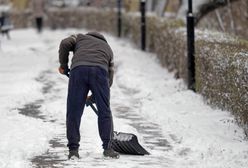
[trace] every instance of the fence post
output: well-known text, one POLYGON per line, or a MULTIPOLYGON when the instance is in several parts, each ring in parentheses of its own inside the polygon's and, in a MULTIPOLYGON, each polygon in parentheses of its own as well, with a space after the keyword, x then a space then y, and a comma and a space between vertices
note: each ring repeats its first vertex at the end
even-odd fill
POLYGON ((195 41, 194 24, 194 19, 192 5, 192 0, 188 0, 188 4, 187 21, 187 50, 188 62, 187 60, 188 68, 188 88, 195 91, 195 55, 195 47, 194 43, 195 41))
POLYGON ((121 31, 122 23, 121 12, 122 4, 122 0, 117 0, 117 7, 118 11, 117 18, 117 25, 118 33, 118 37, 121 37, 121 31))
POLYGON ((146 0, 140 0, 140 4, 141 18, 141 48, 144 52, 146 48, 146 0))

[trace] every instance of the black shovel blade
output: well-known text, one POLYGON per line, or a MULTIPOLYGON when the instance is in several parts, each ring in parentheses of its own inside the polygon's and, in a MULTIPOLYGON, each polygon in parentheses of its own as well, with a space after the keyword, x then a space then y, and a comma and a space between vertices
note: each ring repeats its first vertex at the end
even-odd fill
POLYGON ((136 135, 129 133, 118 132, 114 131, 113 133, 114 135, 112 143, 112 148, 116 151, 123 154, 138 155, 149 155, 149 151, 148 153, 139 143, 136 135))
MULTIPOLYGON (((112 148, 116 151, 123 154, 138 155, 147 155, 149 154, 139 143, 136 135, 130 133, 126 133, 113 131, 113 135, 112 148)), ((90 106, 92 108, 96 115, 98 115, 98 111, 96 107, 93 105, 95 102, 93 96, 90 96, 86 101, 86 106, 90 106)))

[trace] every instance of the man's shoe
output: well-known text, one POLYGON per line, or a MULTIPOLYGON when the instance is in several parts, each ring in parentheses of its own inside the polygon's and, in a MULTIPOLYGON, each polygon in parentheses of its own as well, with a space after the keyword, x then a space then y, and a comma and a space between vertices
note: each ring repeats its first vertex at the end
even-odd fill
POLYGON ((109 149, 105 149, 103 153, 104 157, 108 157, 118 159, 120 157, 119 153, 115 151, 111 148, 109 149))
POLYGON ((69 158, 69 160, 72 159, 76 158, 79 159, 79 157, 78 150, 69 150, 68 160, 69 158))

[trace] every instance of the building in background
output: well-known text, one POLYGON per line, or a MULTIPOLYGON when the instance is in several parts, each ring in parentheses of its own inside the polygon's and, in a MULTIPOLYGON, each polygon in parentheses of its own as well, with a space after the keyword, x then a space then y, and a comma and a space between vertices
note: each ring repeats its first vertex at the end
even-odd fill
POLYGON ((8 3, 8 0, 0 0, 0 5, 4 5, 8 3))
MULTIPOLYGON (((182 0, 146 0, 146 8, 148 12, 151 12, 156 14, 159 16, 164 16, 165 14, 168 16, 167 12, 168 14, 169 12, 169 16, 176 16, 177 13, 182 3, 182 0)), ((124 7, 126 11, 131 12, 135 12, 139 11, 140 1, 141 0, 123 0, 124 2, 124 7)))
POLYGON ((123 6, 127 12, 135 12, 139 11, 140 1, 141 0, 123 0, 124 2, 123 1, 123 6))
POLYGON ((17 10, 24 10, 28 8, 29 6, 29 1, 31 0, 9 0, 9 1, 12 5, 13 8, 17 10))
POLYGON ((182 4, 182 0, 146 0, 147 4, 147 9, 149 12, 153 12, 157 14, 159 16, 176 16, 182 4))

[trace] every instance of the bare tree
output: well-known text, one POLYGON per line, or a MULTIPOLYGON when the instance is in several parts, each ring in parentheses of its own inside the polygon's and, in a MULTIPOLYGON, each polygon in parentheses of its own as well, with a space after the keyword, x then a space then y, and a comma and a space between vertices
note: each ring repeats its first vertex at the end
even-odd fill
POLYGON ((225 6, 231 3, 237 1, 241 1, 239 0, 212 0, 207 3, 201 5, 199 9, 199 11, 196 15, 195 23, 197 26, 197 24, 204 16, 218 8, 221 7, 225 6))
POLYGON ((228 12, 228 13, 230 20, 230 24, 231 30, 234 34, 236 30, 235 29, 235 25, 232 12, 232 6, 230 0, 227 0, 228 12))
POLYGON ((243 6, 246 6, 246 10, 244 14, 247 20, 248 18, 248 1, 246 0, 241 0, 243 6))
POLYGON ((225 27, 224 26, 223 21, 220 14, 218 9, 216 9, 215 11, 215 15, 216 14, 219 25, 222 31, 225 31, 225 27))

